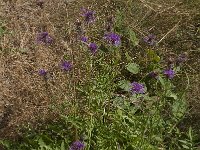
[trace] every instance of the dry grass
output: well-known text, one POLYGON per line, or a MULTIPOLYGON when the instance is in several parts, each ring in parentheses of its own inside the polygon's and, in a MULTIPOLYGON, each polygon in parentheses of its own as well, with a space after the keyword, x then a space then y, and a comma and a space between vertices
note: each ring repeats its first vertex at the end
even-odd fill
MULTIPOLYGON (((85 65, 80 62, 84 61, 83 53, 77 45, 76 38, 76 34, 74 31, 74 23, 80 16, 80 8, 84 7, 88 7, 97 11, 98 18, 103 18, 106 13, 112 15, 108 12, 124 5, 124 7, 131 5, 132 9, 128 10, 126 23, 137 32, 140 38, 149 33, 155 33, 159 42, 159 47, 161 55, 172 53, 175 55, 185 51, 189 53, 190 58, 186 66, 191 83, 188 100, 193 104, 193 112, 196 114, 200 113, 199 94, 199 75, 200 69, 198 56, 200 47, 198 41, 200 14, 199 16, 198 0, 193 2, 185 0, 172 0, 168 1, 160 0, 152 1, 138 0, 133 2, 129 1, 119 1, 105 0, 100 2, 85 0, 66 3, 67 0, 49 0, 44 2, 44 8, 40 8, 37 4, 36 0, 2 0, 0 3, 0 16, 1 20, 8 33, 4 34, 0 39, 0 96, 0 108, 1 116, 0 124, 2 124, 0 135, 9 136, 15 135, 16 127, 28 123, 35 123, 39 120, 43 120, 49 118, 53 118, 57 111, 53 112, 48 108, 53 104, 60 104, 67 100, 76 100, 75 89, 76 82, 81 82, 85 77, 81 68, 85 65), (42 31, 48 31, 54 38, 53 46, 37 45, 35 41, 37 33, 42 31), (59 65, 64 56, 68 56, 69 59, 73 61, 74 67, 74 71, 67 75, 61 70, 59 65), (38 76, 37 71, 41 68, 45 68, 50 72, 47 84, 42 78, 38 76)), ((98 26, 103 25, 99 22, 98 26)))

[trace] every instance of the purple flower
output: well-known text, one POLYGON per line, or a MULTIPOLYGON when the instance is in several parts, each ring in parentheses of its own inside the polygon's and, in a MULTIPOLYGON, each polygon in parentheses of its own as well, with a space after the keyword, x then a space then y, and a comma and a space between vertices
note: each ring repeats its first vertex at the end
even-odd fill
POLYGON ((73 141, 72 145, 71 145, 69 150, 83 150, 84 146, 85 147, 84 143, 78 140, 74 142, 73 141))
POLYGON ((121 39, 119 35, 114 33, 110 33, 105 35, 105 39, 111 44, 117 46, 119 46, 121 42, 121 39))
POLYGON ((145 90, 144 85, 136 82, 132 82, 134 83, 131 83, 132 89, 131 87, 131 92, 134 94, 144 94, 145 92, 145 90))
POLYGON ((47 71, 43 69, 40 69, 38 72, 39 75, 42 76, 46 76, 47 75, 47 71))
POLYGON ((95 12, 90 10, 83 9, 83 14, 82 15, 85 19, 86 24, 87 23, 90 23, 94 21, 95 19, 95 15, 94 17, 95 12))
POLYGON ((156 36, 152 34, 147 35, 149 36, 144 37, 144 42, 145 42, 149 45, 154 45, 156 41, 155 40, 156 36))
POLYGON ((148 75, 153 78, 156 78, 156 80, 158 76, 158 72, 153 71, 148 74, 148 75))
POLYGON ((90 43, 89 46, 89 48, 92 54, 95 54, 97 52, 98 46, 94 43, 90 43))
POLYGON ((51 44, 53 41, 52 37, 49 36, 48 32, 42 32, 38 34, 37 37, 37 43, 40 43, 51 44))
POLYGON ((81 41, 86 43, 88 40, 88 38, 84 36, 82 36, 81 39, 81 41))
POLYGON ((170 68, 171 69, 168 69, 164 70, 163 74, 166 75, 167 78, 172 79, 175 75, 175 71, 170 68))
POLYGON ((63 63, 62 61, 61 68, 66 71, 70 71, 72 68, 72 63, 69 61, 64 61, 63 63))

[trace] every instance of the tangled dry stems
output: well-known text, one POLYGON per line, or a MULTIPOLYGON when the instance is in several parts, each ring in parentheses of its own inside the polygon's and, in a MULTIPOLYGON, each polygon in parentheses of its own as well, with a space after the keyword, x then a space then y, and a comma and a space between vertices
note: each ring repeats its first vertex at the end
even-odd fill
MULTIPOLYGON (((87 77, 83 70, 85 57, 83 52, 79 48, 74 30, 74 23, 80 16, 80 8, 84 7, 88 7, 95 10, 100 18, 111 15, 120 5, 124 5, 124 8, 129 8, 127 15, 126 23, 141 37, 150 33, 156 34, 160 44, 159 48, 161 55, 173 53, 178 54, 186 50, 191 58, 186 67, 189 76, 191 80, 191 87, 189 93, 189 101, 194 104, 194 113, 200 113, 196 111, 200 108, 199 99, 199 60, 197 56, 199 47, 197 37, 196 16, 199 8, 192 9, 188 9, 184 0, 172 0, 167 2, 163 0, 149 1, 140 0, 132 2, 106 0, 102 1, 75 1, 68 3, 62 0, 50 0, 44 3, 44 8, 41 8, 37 5, 36 0, 25 0, 7 1, 5 0, 0 2, 0 17, 2 22, 2 26, 6 28, 7 33, 1 37, 0 56, 0 110, 5 118, 1 123, 5 122, 1 130, 0 135, 9 136, 15 135, 17 126, 29 123, 35 124, 39 120, 43 120, 56 117, 56 110, 53 111, 48 107, 54 104, 58 105, 67 100, 72 100, 76 99, 75 87, 78 82, 82 82, 87 77), (52 46, 41 45, 37 45, 35 41, 37 33, 42 31, 48 31, 50 35, 54 38, 54 42, 52 46), (63 56, 67 56, 74 63, 74 70, 69 74, 63 73, 59 66, 63 56), (38 75, 38 68, 48 69, 49 75, 48 82, 38 75), (129 7, 131 5, 134 7, 129 7)), ((101 22, 97 24, 97 28, 103 27, 101 22)))

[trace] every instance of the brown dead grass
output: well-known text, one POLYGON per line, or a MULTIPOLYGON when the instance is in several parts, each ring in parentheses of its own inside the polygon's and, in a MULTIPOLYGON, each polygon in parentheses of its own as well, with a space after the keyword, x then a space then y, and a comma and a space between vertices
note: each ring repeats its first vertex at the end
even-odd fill
MULTIPOLYGON (((35 123, 39 120, 43 120, 56 117, 56 109, 53 113, 49 107, 53 104, 60 104, 67 100, 76 100, 75 85, 83 80, 86 76, 81 69, 84 65, 85 58, 76 41, 76 35, 74 31, 74 23, 80 16, 80 8, 84 7, 88 7, 97 11, 99 18, 104 18, 105 14, 114 15, 108 11, 113 11, 120 6, 124 5, 123 9, 130 4, 133 10, 127 10, 127 24, 141 37, 149 33, 155 33, 160 42, 159 48, 162 55, 165 56, 165 53, 173 53, 178 54, 185 51, 189 53, 190 59, 186 66, 191 82, 191 86, 188 100, 193 103, 194 113, 198 114, 200 109, 199 98, 199 59, 198 42, 197 37, 199 33, 196 26, 199 22, 198 17, 198 12, 199 8, 185 0, 172 0, 167 2, 163 0, 150 1, 138 0, 133 2, 120 0, 115 1, 109 0, 99 1, 95 1, 84 0, 67 3, 63 0, 49 0, 44 2, 44 9, 37 6, 36 0, 9 0, 11 1, 2 0, 0 3, 0 18, 4 21, 4 25, 9 33, 1 37, 0 52, 0 108, 1 116, 6 116, 0 124, 4 124, 0 130, 0 135, 11 136, 16 134, 16 127, 29 123, 35 123), (39 31, 48 31, 54 40, 53 46, 37 45, 35 42, 36 36, 39 31), (65 55, 67 55, 74 65, 74 69, 71 73, 67 74, 61 70, 59 65, 65 55), (41 67, 49 71, 49 78, 47 83, 39 76, 37 72, 41 67)), ((98 26, 104 25, 99 23, 98 26)))

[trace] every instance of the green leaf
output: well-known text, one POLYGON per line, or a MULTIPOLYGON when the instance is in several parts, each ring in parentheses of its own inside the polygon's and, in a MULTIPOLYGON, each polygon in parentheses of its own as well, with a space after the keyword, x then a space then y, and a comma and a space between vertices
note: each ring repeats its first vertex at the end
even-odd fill
POLYGON ((147 55, 150 60, 155 62, 159 62, 160 61, 160 57, 158 56, 154 50, 148 49, 147 51, 147 55))
POLYGON ((173 115, 177 121, 178 120, 181 119, 185 113, 187 109, 187 105, 185 100, 183 97, 182 99, 178 99, 175 101, 174 102, 172 105, 172 111, 173 115))
POLYGON ((158 78, 162 86, 165 87, 165 81, 162 77, 158 76, 160 77, 158 78))
POLYGON ((136 36, 135 32, 133 31, 129 28, 128 31, 129 36, 131 43, 132 41, 133 46, 137 46, 139 43, 139 41, 137 37, 136 36))
POLYGON ((121 118, 123 115, 123 114, 122 110, 118 109, 117 108, 117 113, 121 118))
POLYGON ((123 81, 120 81, 118 85, 119 85, 119 87, 125 91, 130 91, 131 85, 130 81, 125 80, 121 80, 123 81))
POLYGON ((122 13, 119 9, 116 13, 116 19, 115 24, 115 28, 120 31, 122 29, 123 23, 123 18, 124 18, 122 13))
POLYGON ((61 150, 65 150, 65 146, 64 141, 62 141, 61 146, 61 150))
POLYGON ((140 69, 138 64, 134 63, 129 63, 127 66, 127 70, 132 73, 135 74, 139 73, 139 71, 140 69))
POLYGON ((177 95, 170 90, 168 90, 166 94, 166 96, 174 99, 175 101, 177 99, 177 95))

